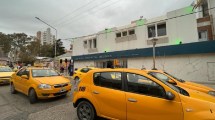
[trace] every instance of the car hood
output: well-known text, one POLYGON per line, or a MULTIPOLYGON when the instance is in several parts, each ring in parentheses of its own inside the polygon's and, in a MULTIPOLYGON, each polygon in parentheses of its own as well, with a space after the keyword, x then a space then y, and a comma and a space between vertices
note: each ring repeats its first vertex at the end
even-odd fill
POLYGON ((55 85, 56 84, 69 83, 70 81, 70 80, 64 77, 60 76, 55 76, 51 77, 41 77, 33 78, 43 84, 55 85))
POLYGON ((203 89, 205 89, 207 91, 215 91, 214 89, 206 86, 202 85, 192 82, 184 82, 184 84, 185 84, 196 87, 203 89))
POLYGON ((215 97, 212 96, 202 92, 195 90, 183 88, 184 89, 189 93, 190 97, 203 100, 215 103, 215 97))
POLYGON ((9 77, 15 72, 0 72, 0 77, 8 77, 9 75, 9 77))

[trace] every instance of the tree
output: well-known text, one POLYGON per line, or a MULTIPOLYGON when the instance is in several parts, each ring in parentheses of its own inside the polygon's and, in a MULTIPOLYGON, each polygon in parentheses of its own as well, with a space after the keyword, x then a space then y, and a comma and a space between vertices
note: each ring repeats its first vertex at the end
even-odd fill
POLYGON ((50 44, 46 45, 41 45, 40 50, 40 56, 47 57, 54 57, 53 45, 48 45, 50 44))
POLYGON ((0 33, 0 46, 2 46, 2 50, 3 50, 5 54, 10 52, 11 47, 11 43, 13 39, 11 35, 7 35, 1 32, 0 33))
POLYGON ((63 41, 62 43, 61 39, 58 39, 56 42, 56 56, 61 56, 59 55, 65 54, 65 47, 63 47, 63 41))

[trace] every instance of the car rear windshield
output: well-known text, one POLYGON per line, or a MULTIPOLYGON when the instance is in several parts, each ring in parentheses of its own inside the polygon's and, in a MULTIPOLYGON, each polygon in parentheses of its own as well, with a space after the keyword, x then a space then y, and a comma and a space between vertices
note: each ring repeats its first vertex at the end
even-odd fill
POLYGON ((47 77, 56 76, 60 76, 60 74, 59 74, 55 71, 51 69, 36 69, 32 70, 32 77, 47 77))
POLYGON ((12 69, 8 67, 0 67, 0 72, 12 72, 12 69))

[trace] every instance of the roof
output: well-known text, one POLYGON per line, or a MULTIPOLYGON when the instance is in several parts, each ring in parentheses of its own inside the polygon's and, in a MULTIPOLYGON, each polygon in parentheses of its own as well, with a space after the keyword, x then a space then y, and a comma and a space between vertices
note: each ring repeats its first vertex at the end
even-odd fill
POLYGON ((67 52, 69 53, 66 53, 62 55, 55 57, 58 59, 71 59, 72 55, 72 52, 67 52))

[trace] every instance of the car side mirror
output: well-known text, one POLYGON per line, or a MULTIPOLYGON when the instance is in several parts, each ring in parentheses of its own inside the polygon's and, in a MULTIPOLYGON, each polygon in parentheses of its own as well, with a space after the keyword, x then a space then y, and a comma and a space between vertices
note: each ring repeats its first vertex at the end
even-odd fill
POLYGON ((75 72, 76 71, 79 69, 75 68, 75 72))
POLYGON ((170 79, 169 81, 168 79, 168 83, 175 85, 177 85, 177 84, 174 80, 170 79))
POLYGON ((28 79, 28 76, 26 75, 22 75, 21 78, 26 79, 28 79))
POLYGON ((166 99, 171 100, 172 100, 176 97, 175 96, 172 92, 168 91, 167 93, 166 91, 166 99))

